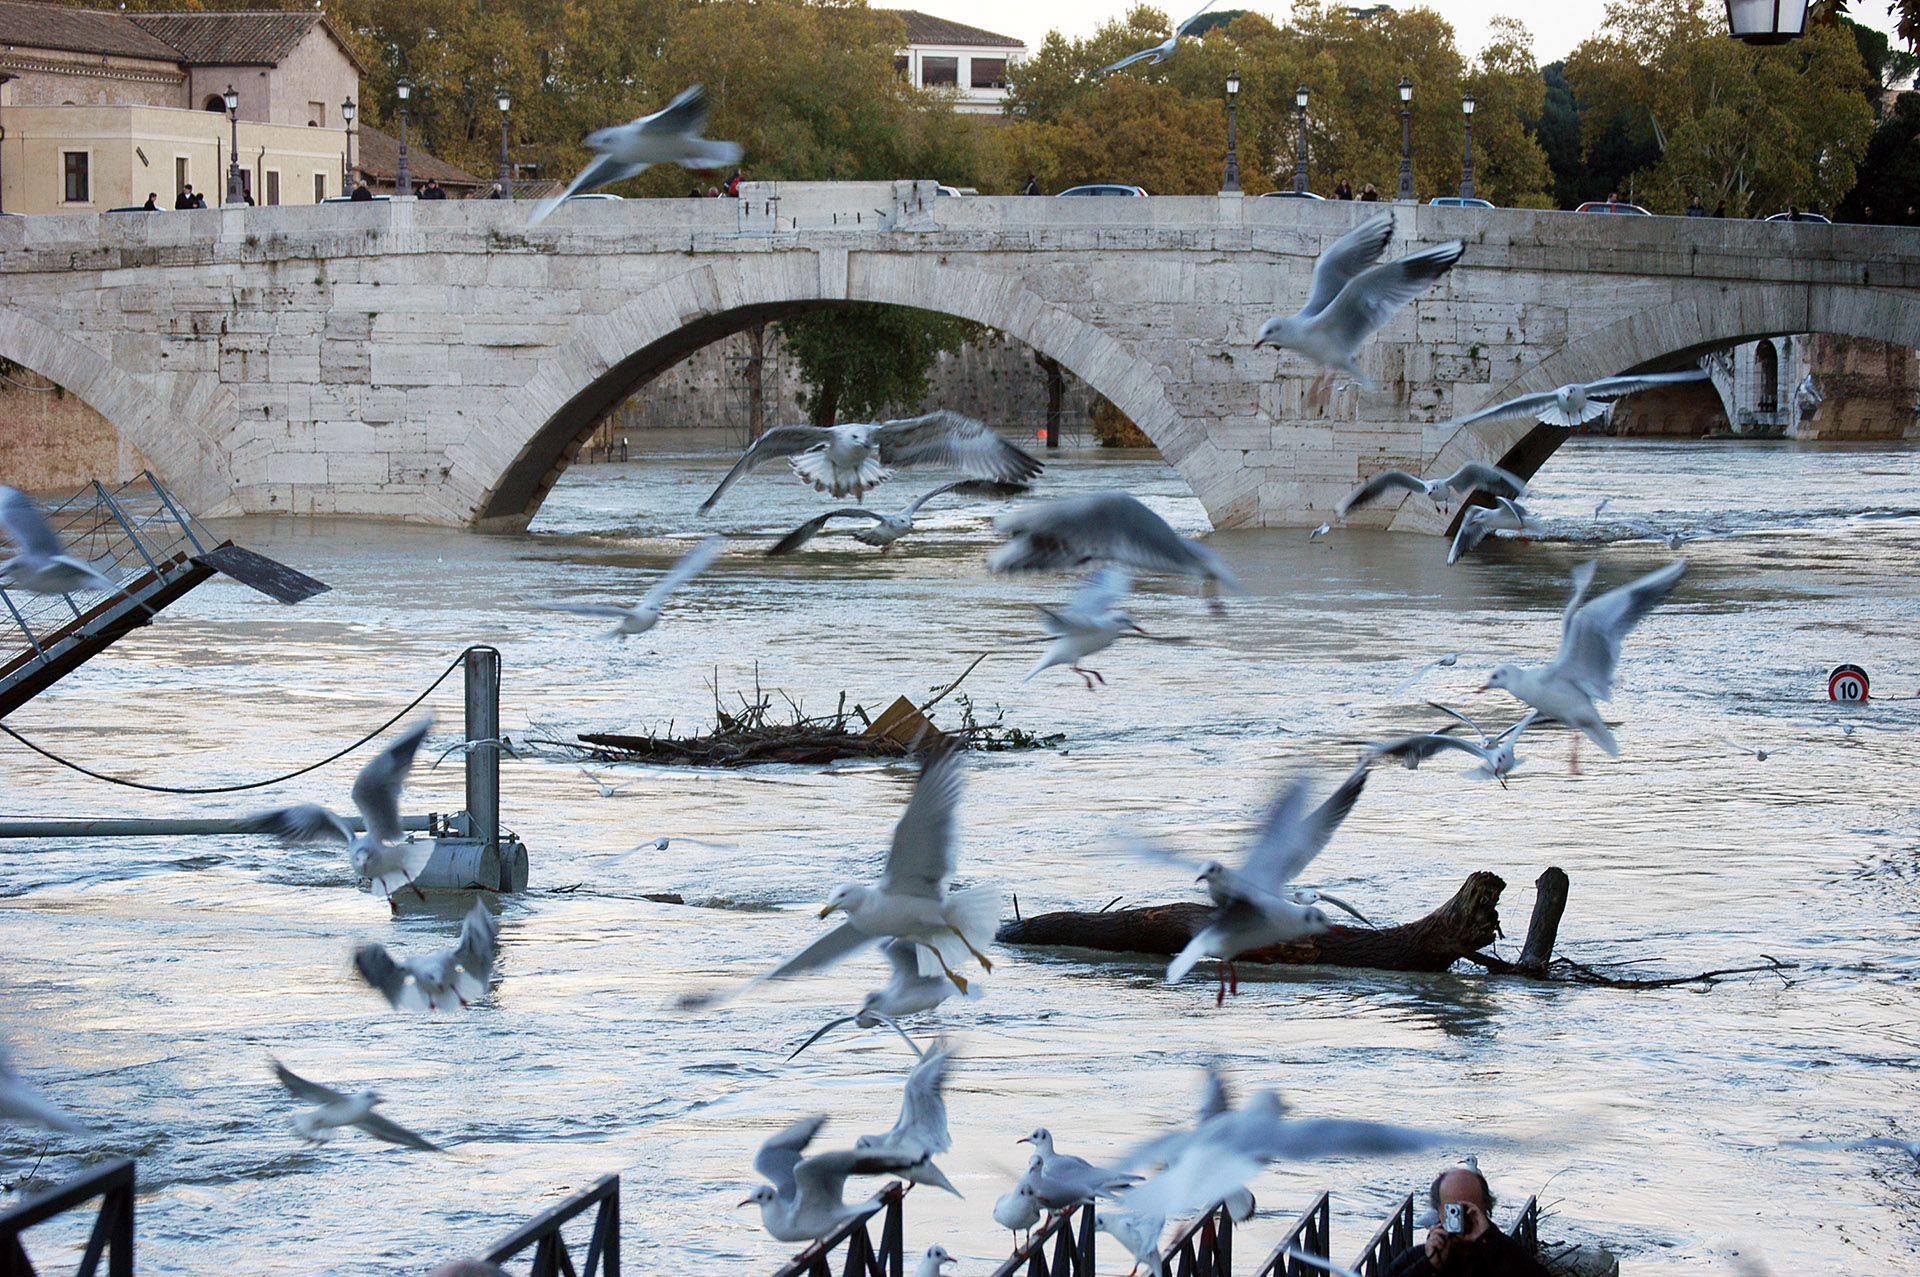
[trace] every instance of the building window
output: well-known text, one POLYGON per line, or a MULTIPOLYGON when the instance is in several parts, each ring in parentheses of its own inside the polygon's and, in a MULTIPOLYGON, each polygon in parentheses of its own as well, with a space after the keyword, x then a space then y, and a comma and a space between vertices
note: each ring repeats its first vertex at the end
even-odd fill
POLYGON ((973 57, 971 61, 971 87, 977 89, 1006 89, 1006 60, 1002 58, 989 58, 973 57))
POLYGON ((313 183, 314 203, 320 203, 326 199, 326 175, 322 173, 315 173, 313 183))
POLYGON ((215 94, 210 96, 205 100, 204 107, 206 111, 225 114, 226 110, 224 96, 220 94, 215 94))
POLYGON ((190 183, 189 158, 184 156, 176 156, 174 165, 175 187, 176 200, 190 183))
POLYGON ((922 57, 921 62, 921 83, 923 87, 958 84, 958 57, 922 57))
POLYGON ((280 204, 281 174, 276 170, 268 170, 265 174, 266 205, 272 206, 280 204))
POLYGON ((1757 344, 1755 351, 1754 368, 1757 410, 1764 413, 1772 413, 1779 410, 1779 358, 1773 342, 1764 340, 1757 344))
POLYGON ((64 182, 63 202, 73 204, 90 202, 89 157, 88 152, 63 152, 64 182))
POLYGON ((319 101, 310 101, 308 105, 309 127, 325 127, 326 121, 326 103, 319 101))
POLYGON ((896 76, 903 81, 910 81, 910 58, 906 55, 896 55, 894 66, 896 76))

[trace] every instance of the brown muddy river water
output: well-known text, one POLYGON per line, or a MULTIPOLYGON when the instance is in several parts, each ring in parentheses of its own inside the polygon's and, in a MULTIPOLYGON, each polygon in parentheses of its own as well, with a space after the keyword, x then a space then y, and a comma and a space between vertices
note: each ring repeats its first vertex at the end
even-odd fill
MULTIPOLYGON (((1650 992, 1325 969, 1245 972, 1240 995, 1216 1010, 1207 973, 1169 988, 1160 963, 1002 950, 980 1001, 951 1001, 919 1027, 956 1038, 947 1172, 967 1199, 919 1190, 908 1199, 909 1251, 940 1241, 978 1275, 1009 1251, 988 1211, 1026 1162, 1016 1136, 1048 1124, 1065 1150, 1100 1159, 1190 1114, 1202 1061, 1219 1057, 1242 1086, 1276 1085, 1304 1115, 1372 1117, 1463 1131, 1461 1146, 1431 1157, 1283 1165, 1254 1182, 1263 1212, 1243 1244, 1263 1251, 1322 1187, 1333 1190, 1335 1256, 1350 1259, 1394 1200, 1485 1137, 1482 1164, 1507 1204, 1541 1193, 1544 1236, 1607 1243, 1636 1271, 1724 1270, 1737 1250, 1785 1272, 1908 1270, 1920 1241, 1920 1168, 1898 1154, 1781 1147, 1791 1138, 1920 1133, 1913 1069, 1920 1054, 1920 448, 1577 441, 1548 462, 1533 501, 1551 535, 1534 545, 1494 544, 1451 571, 1437 539, 1274 528, 1210 536, 1250 591, 1218 622, 1183 584, 1143 581, 1132 612, 1187 646, 1120 645, 1093 660, 1110 684, 1093 693, 1062 669, 1025 683, 1036 604, 1065 597, 1068 578, 990 578, 991 504, 931 508, 921 530, 884 556, 832 531, 784 562, 755 551, 821 506, 784 472, 752 476, 702 522, 692 511, 731 459, 721 436, 659 436, 632 462, 574 468, 526 535, 486 536, 388 524, 245 520, 223 530, 335 587, 295 609, 213 582, 7 721, 49 749, 111 774, 182 786, 256 779, 320 758, 391 715, 472 642, 502 650, 506 730, 526 737, 709 724, 714 692, 777 687, 813 711, 924 696, 991 649, 964 687, 980 712, 1065 741, 1056 749, 976 756, 961 817, 961 878, 1004 885, 1026 911, 1195 898, 1181 874, 1118 850, 1145 835, 1204 856, 1235 852, 1281 776, 1304 766, 1329 786, 1367 741, 1433 724, 1428 696, 1510 723, 1514 702, 1470 694, 1498 652, 1532 664, 1552 654, 1571 566, 1596 555, 1607 586, 1673 558, 1643 527, 1687 534, 1688 575, 1627 643, 1611 712, 1623 753, 1568 775, 1564 732, 1529 734, 1510 790, 1462 777, 1454 761, 1381 771, 1307 878, 1389 922, 1418 917, 1481 868, 1506 878, 1504 955, 1515 956, 1540 870, 1561 865, 1573 883, 1558 952, 1658 976, 1784 960, 1797 971, 1650 992), (646 636, 611 643, 598 623, 538 609, 552 600, 632 601, 659 569, 710 529, 739 539, 646 636), (1877 697, 1863 708, 1828 703, 1827 671, 1845 660, 1869 670, 1877 697), (1488 652, 1395 691, 1423 662, 1460 647, 1488 652)), ((0 1179, 60 1179, 112 1155, 140 1160, 140 1268, 146 1273, 413 1274, 486 1245, 603 1172, 621 1173, 625 1259, 632 1271, 770 1273, 788 1253, 742 1209, 758 1142, 800 1115, 830 1112, 826 1145, 892 1125, 908 1054, 889 1032, 837 1032, 790 1064, 787 1052, 885 977, 872 955, 690 1015, 670 1009, 682 991, 749 977, 812 941, 832 887, 873 877, 912 781, 900 766, 611 769, 632 784, 604 799, 570 761, 539 757, 503 764, 503 818, 531 847, 532 889, 502 903, 501 980, 468 1014, 399 1016, 350 975, 350 949, 371 939, 414 952, 451 942, 459 905, 400 916, 354 886, 342 855, 238 837, 0 843, 0 1021, 24 1075, 103 1133, 89 1140, 0 1127, 0 1179), (348 1136, 314 1147, 293 1136, 267 1057, 346 1090, 378 1087, 391 1117, 451 1147, 436 1157, 348 1136), (705 840, 623 860, 611 856, 660 835, 705 840)), ((359 756, 266 793, 193 800, 106 787, 0 740, 0 815, 223 816, 305 799, 342 806, 359 756)), ((1048 494, 1127 488, 1197 535, 1206 519, 1180 479, 1153 455, 1065 451, 1046 472, 1048 494)), ((406 811, 457 809, 459 767, 420 768, 406 811)), ((441 718, 429 752, 457 738, 458 680, 428 702, 441 718)), ((889 510, 942 478, 909 473, 874 495, 889 510)), ((49 1262, 75 1237, 55 1224, 39 1246, 49 1262)))

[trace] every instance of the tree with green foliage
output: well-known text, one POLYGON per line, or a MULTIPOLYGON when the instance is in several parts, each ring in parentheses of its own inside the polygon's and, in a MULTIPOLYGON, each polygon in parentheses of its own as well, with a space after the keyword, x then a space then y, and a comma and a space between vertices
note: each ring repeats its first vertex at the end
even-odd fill
POLYGON ((1892 110, 1871 137, 1858 169, 1857 184, 1839 210, 1844 220, 1877 222, 1884 224, 1915 224, 1907 211, 1920 208, 1920 92, 1900 93, 1892 110))
POLYGON ((814 425, 831 426, 844 414, 857 418, 873 418, 890 408, 909 409, 926 397, 931 371, 940 354, 953 352, 987 335, 984 326, 938 312, 888 305, 857 303, 807 313, 778 323, 777 330, 810 389, 802 401, 814 425))

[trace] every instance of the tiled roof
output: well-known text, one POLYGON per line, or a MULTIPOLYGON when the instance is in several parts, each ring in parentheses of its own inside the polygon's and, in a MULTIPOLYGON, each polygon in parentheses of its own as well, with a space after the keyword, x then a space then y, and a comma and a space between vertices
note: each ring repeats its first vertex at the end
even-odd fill
POLYGON ((901 18, 906 24, 908 45, 1003 47, 1025 49, 1024 43, 1018 39, 912 10, 887 10, 901 18))
MULTIPOLYGON (((393 183, 398 160, 399 144, 396 138, 363 123, 356 123, 354 137, 354 168, 367 176, 371 184, 393 183)), ((492 179, 480 179, 431 155, 410 139, 408 157, 411 179, 417 187, 431 177, 450 188, 477 188, 492 185, 492 179)))
POLYGON ((14 0, 0 0, 0 45, 154 59, 177 64, 180 56, 173 47, 129 21, 127 15, 72 7, 19 3, 14 0))
POLYGON ((305 11, 239 12, 127 12, 126 19, 172 47, 181 59, 192 65, 277 65, 321 19, 319 12, 305 11))

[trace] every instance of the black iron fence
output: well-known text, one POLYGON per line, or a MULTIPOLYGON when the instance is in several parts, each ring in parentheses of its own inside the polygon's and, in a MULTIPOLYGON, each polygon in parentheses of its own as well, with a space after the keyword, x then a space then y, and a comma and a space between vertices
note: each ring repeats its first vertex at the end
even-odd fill
POLYGON ((1095 1277, 1095 1207, 1090 1203, 1075 1209, 1059 1212, 1048 1217, 1039 1229, 1031 1234, 1026 1245, 1019 1248, 994 1271, 993 1277, 1095 1277), (1049 1240, 1054 1244, 1051 1259, 1047 1254, 1049 1240))
POLYGON ((95 1277, 103 1256, 107 1259, 106 1277, 133 1277, 134 1262, 135 1164, 131 1159, 119 1159, 86 1174, 70 1179, 45 1195, 0 1214, 0 1277, 36 1277, 37 1270, 29 1259, 21 1235, 28 1228, 98 1198, 99 1205, 90 1237, 75 1273, 77 1277, 95 1277))
POLYGON ((833 1277, 827 1256, 844 1241, 847 1245, 841 1277, 902 1277, 904 1260, 903 1201, 909 1185, 895 1181, 873 1198, 861 1212, 832 1233, 791 1260, 775 1273, 777 1277, 833 1277), (867 1227, 868 1221, 884 1209, 885 1215, 878 1247, 872 1243, 867 1227))
POLYGON ((496 1265, 516 1256, 531 1246, 534 1250, 531 1277, 620 1277, 619 1175, 607 1175, 587 1189, 538 1216, 488 1251, 485 1258, 496 1265), (562 1225, 598 1205, 582 1266, 577 1269, 561 1231, 562 1225))
POLYGON ((1257 1272, 1256 1277, 1319 1277, 1327 1271, 1324 1267, 1316 1266, 1298 1257, 1304 1253, 1330 1259, 1330 1196, 1324 1191, 1297 1219, 1257 1272))
POLYGON ((1373 1235, 1353 1267, 1362 1277, 1384 1277, 1395 1257, 1413 1243, 1414 1231, 1413 1198, 1411 1193, 1401 1201, 1392 1214, 1373 1235))
POLYGON ((1224 1201, 1193 1220, 1162 1253, 1162 1263, 1173 1277, 1229 1277, 1232 1266, 1234 1223, 1231 1210, 1224 1201))

